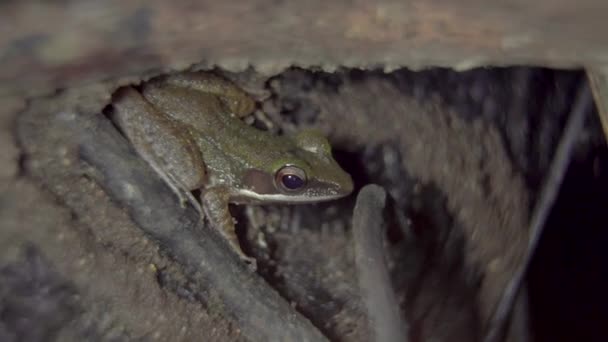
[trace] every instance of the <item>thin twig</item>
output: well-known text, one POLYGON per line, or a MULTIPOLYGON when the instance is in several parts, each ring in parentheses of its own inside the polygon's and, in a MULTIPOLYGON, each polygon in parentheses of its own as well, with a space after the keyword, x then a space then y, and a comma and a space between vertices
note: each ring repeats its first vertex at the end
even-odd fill
POLYGON ((606 73, 600 69, 597 70, 589 69, 587 71, 587 77, 591 86, 591 90, 593 94, 595 101, 597 109, 598 115, 600 119, 606 140, 608 141, 608 81, 606 73))
POLYGON ((555 153, 548 175, 532 215, 529 227, 529 242, 524 260, 506 287, 500 302, 490 322, 488 331, 484 340, 486 342, 492 342, 499 341, 503 336, 514 304, 535 250, 537 246, 550 211, 556 199, 571 158, 572 151, 584 123, 586 114, 590 109, 593 102, 586 82, 580 89, 577 95, 576 100, 555 153))

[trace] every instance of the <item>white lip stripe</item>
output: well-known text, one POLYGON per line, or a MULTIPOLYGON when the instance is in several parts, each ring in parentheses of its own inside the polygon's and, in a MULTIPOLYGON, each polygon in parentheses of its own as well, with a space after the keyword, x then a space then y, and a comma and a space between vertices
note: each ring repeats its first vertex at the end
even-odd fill
POLYGON ((315 196, 289 196, 281 194, 259 194, 249 190, 239 190, 238 195, 262 201, 286 202, 299 203, 307 203, 327 200, 336 199, 341 197, 337 195, 315 196))

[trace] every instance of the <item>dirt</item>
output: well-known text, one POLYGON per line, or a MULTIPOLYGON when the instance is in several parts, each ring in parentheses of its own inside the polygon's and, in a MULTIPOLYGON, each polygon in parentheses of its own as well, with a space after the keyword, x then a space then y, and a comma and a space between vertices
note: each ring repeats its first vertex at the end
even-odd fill
POLYGON ((7 14, 0 39, 0 95, 46 94, 59 87, 76 87, 117 76, 138 75, 151 71, 177 71, 193 65, 208 67, 220 66, 233 71, 243 71, 250 65, 268 76, 294 65, 333 71, 341 67, 382 68, 389 71, 405 66, 417 69, 442 66, 463 70, 490 65, 541 65, 565 68, 585 66, 603 67, 607 60, 604 12, 608 9, 606 2, 596 0, 564 1, 536 1, 513 0, 507 3, 501 1, 469 0, 457 3, 443 1, 405 0, 309 1, 305 3, 262 0, 234 3, 208 0, 152 1, 105 1, 102 6, 95 0, 69 0, 58 2, 30 1, 2 1, 0 11, 7 14))
MULTIPOLYGON (((350 70, 328 73, 291 69, 268 80, 253 71, 231 75, 259 99, 274 132, 285 133, 312 126, 327 133, 339 162, 353 175, 357 188, 373 182, 386 188, 392 200, 387 212, 389 263, 402 310, 412 326, 412 334, 420 340, 478 339, 507 281, 521 260, 527 243, 526 230, 532 191, 545 164, 531 164, 524 151, 542 151, 532 138, 518 144, 509 125, 522 125, 522 121, 508 121, 509 111, 496 105, 505 100, 493 94, 478 95, 464 80, 456 87, 436 85, 456 75, 471 75, 445 71, 414 73, 404 70, 388 73, 350 70), (457 103, 447 95, 462 88, 470 91, 453 98, 468 98, 468 102, 457 103)), ((3 126, 10 143, 0 145, 3 170, 1 181, 0 222, 0 305, 30 320, 21 327, 1 315, 0 335, 10 340, 42 336, 65 340, 199 340, 247 340, 220 308, 208 307, 193 294, 184 270, 134 224, 127 214, 91 177, 95 170, 83 163, 70 140, 70 132, 55 119, 64 115, 100 115, 116 86, 134 81, 125 78, 64 91, 12 106, 12 111, 27 107, 3 126), (51 303, 57 315, 51 320, 48 312, 6 301, 16 294, 36 303, 51 303), (49 285, 28 288, 33 283, 49 285)), ((308 206, 236 207, 234 212, 239 221, 239 234, 246 251, 258 259, 260 275, 331 340, 365 340, 370 336, 356 281, 350 227, 354 197, 335 202, 308 206)), ((483 89, 507 85, 519 76, 517 68, 472 75, 483 89)), ((560 125, 559 120, 543 142, 548 150, 560 125)), ((562 88, 572 84, 563 80, 562 88)))
MULTIPOLYGON (((172 261, 160 254, 158 246, 141 233, 121 208, 116 205, 87 175, 88 171, 77 158, 77 154, 67 142, 66 132, 52 123, 51 117, 73 107, 75 98, 69 93, 31 103, 28 112, 20 114, 17 127, 21 134, 19 142, 23 152, 21 174, 3 191, 2 226, 3 261, 28 265, 21 250, 24 244, 32 244, 31 249, 45 258, 60 282, 75 288, 71 324, 58 325, 45 336, 56 336, 58 340, 111 340, 156 339, 198 340, 202 335, 207 340, 239 339, 239 331, 216 314, 208 312, 200 303, 181 299, 177 293, 167 291, 160 286, 157 276, 159 269, 178 278, 181 271, 172 261)), ((28 337, 11 325, 6 328, 19 339, 28 337)), ((31 279, 16 279, 26 287, 31 279)), ((81 100, 86 91, 81 91, 75 101, 81 100)), ((43 297, 38 305, 45 305, 43 297)))
MULTIPOLYGON (((456 113, 442 102, 439 97, 424 101, 404 94, 396 85, 395 79, 402 77, 398 72, 390 75, 348 71, 336 74, 316 73, 292 70, 269 82, 275 96, 264 105, 265 111, 276 117, 282 115, 282 122, 288 131, 291 126, 320 128, 331 137, 334 148, 346 154, 342 159, 361 186, 370 181, 385 186, 395 201, 397 215, 406 213, 413 222, 409 228, 400 227, 395 230, 411 230, 430 239, 427 250, 406 257, 420 260, 403 267, 404 259, 394 259, 395 273, 411 274, 401 289, 411 321, 421 322, 418 334, 423 338, 456 336, 471 339, 490 316, 505 284, 522 259, 527 241, 525 233, 528 211, 528 195, 523 175, 515 171, 497 128, 488 120, 463 113, 456 113), (459 324, 447 325, 438 322, 459 320, 459 324), (437 268, 424 274, 423 267, 437 268), (438 300, 462 302, 462 306, 438 300), (437 312, 427 318, 429 310, 437 312)), ((271 239, 276 253, 283 254, 284 263, 294 263, 300 267, 278 266, 284 287, 297 288, 310 283, 322 288, 325 279, 334 279, 330 297, 333 307, 327 305, 328 297, 311 302, 306 296, 316 291, 312 286, 294 295, 293 289, 286 289, 287 297, 297 302, 304 301, 304 310, 325 304, 330 307, 324 310, 335 314, 352 311, 361 316, 360 309, 349 300, 349 291, 356 293, 356 275, 352 273, 352 244, 336 247, 331 239, 349 240, 348 222, 334 223, 331 219, 323 218, 324 223, 318 233, 322 238, 308 242, 310 231, 298 240, 278 230, 271 239), (323 259, 336 260, 336 256, 327 256, 328 250, 341 252, 335 254, 344 261, 337 265, 324 264, 310 255, 321 255, 323 259), (299 266, 306 258, 308 267, 299 266), (322 275, 308 273, 311 268, 322 275)), ((286 227, 300 226, 305 231, 316 225, 305 223, 310 214, 296 212, 288 216, 286 227)), ((405 239, 394 248, 406 248, 411 242, 405 239)), ((318 321, 328 325, 333 322, 321 316, 318 321)), ((364 330, 353 318, 353 329, 364 330)))

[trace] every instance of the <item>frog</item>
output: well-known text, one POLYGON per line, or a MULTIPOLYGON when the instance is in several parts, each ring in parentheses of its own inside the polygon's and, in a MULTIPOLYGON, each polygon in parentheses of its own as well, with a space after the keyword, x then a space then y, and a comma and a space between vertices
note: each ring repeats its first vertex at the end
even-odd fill
POLYGON ((119 89, 112 98, 113 120, 142 158, 146 160, 175 193, 182 204, 190 202, 199 212, 201 219, 206 217, 211 226, 217 229, 234 252, 255 269, 255 259, 246 255, 242 250, 235 230, 235 221, 229 210, 229 204, 286 204, 313 203, 338 199, 349 195, 353 190, 353 178, 335 161, 329 140, 318 130, 306 129, 290 135, 273 134, 247 123, 244 119, 256 110, 256 101, 233 82, 211 72, 185 72, 154 78, 138 86, 127 86, 119 89))

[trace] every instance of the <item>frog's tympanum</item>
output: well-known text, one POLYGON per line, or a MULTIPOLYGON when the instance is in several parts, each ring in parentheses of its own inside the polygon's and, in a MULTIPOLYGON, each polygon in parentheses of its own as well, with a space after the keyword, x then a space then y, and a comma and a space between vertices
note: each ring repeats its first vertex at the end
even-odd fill
POLYGON ((182 199, 188 198, 205 215, 213 226, 219 229, 244 260, 252 261, 242 253, 234 231, 234 223, 228 208, 229 203, 245 204, 264 203, 306 203, 336 199, 350 194, 354 188, 351 178, 333 159, 328 141, 316 131, 304 131, 294 136, 276 136, 246 124, 241 118, 251 113, 255 108, 255 102, 242 90, 226 80, 209 73, 185 73, 155 79, 142 85, 139 90, 132 87, 123 88, 114 96, 113 103, 116 122, 138 152, 161 176, 182 199), (200 203, 194 198, 191 191, 200 189, 200 203))

